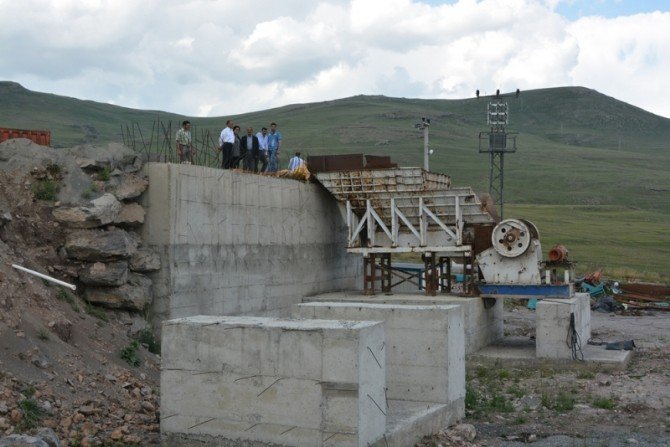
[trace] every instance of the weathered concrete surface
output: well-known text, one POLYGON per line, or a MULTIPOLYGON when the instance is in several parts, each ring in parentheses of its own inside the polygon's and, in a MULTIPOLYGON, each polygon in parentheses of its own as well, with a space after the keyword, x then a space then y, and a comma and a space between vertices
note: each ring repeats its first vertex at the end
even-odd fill
POLYGON ((325 446, 367 446, 382 438, 386 427, 384 332, 382 323, 320 320, 280 320, 272 318, 195 316, 163 322, 161 389, 161 432, 165 446, 215 445, 220 446, 325 446))
POLYGON ((577 293, 573 298, 565 299, 545 299, 538 301, 536 309, 536 354, 537 358, 560 359, 572 359, 572 353, 566 342, 572 313, 574 316, 576 332, 583 347, 591 337, 591 321, 590 298, 588 293, 577 293))
POLYGON ((313 302, 294 305, 293 317, 306 318, 334 320, 373 321, 384 321, 386 343, 387 398, 391 399, 452 404, 462 406, 465 395, 465 364, 463 318, 463 310, 461 306, 453 305, 405 305, 337 302, 313 302))
POLYGON ((503 300, 490 300, 486 301, 477 297, 459 297, 447 295, 440 295, 433 297, 416 294, 403 294, 366 296, 359 292, 336 292, 316 295, 304 298, 303 302, 361 302, 383 304, 428 305, 446 305, 453 304, 462 306, 464 315, 465 351, 466 355, 473 353, 495 341, 503 338, 503 300), (487 309, 487 302, 493 305, 487 309))
POLYGON ((142 230, 145 243, 160 255, 163 268, 150 276, 154 282, 154 298, 151 311, 153 321, 199 314, 289 316, 291 305, 300 301, 302 297, 328 291, 354 289, 361 284, 362 262, 360 256, 348 255, 345 250, 346 226, 336 202, 317 185, 289 180, 189 165, 150 163, 143 168, 151 184, 143 196, 143 204, 147 213, 142 230))

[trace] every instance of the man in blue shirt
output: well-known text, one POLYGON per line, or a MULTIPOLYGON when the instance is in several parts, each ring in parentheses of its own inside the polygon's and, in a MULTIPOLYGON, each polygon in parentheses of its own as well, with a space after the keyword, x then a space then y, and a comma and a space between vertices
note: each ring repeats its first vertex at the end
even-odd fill
POLYGON ((277 129, 277 124, 274 122, 272 122, 268 136, 268 142, 269 164, 267 172, 277 172, 278 168, 278 158, 281 147, 282 141, 282 137, 281 133, 277 129))

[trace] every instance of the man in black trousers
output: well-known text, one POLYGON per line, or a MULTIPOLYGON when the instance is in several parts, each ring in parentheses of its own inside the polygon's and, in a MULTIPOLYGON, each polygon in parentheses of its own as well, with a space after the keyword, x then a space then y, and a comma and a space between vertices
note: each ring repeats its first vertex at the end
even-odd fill
POLYGON ((247 127, 247 134, 241 138, 241 147, 242 151, 245 155, 243 161, 243 169, 246 171, 256 172, 259 156, 259 140, 253 133, 253 127, 247 127))

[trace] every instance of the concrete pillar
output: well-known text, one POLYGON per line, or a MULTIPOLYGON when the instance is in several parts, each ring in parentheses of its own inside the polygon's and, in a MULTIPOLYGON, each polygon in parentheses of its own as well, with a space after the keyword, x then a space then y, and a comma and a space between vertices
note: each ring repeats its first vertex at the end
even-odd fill
POLYGON ((583 347, 591 337, 590 297, 588 293, 577 293, 573 298, 565 299, 543 299, 537 303, 536 312, 536 358, 567 359, 572 359, 571 350, 567 343, 571 314, 574 314, 575 328, 583 347))

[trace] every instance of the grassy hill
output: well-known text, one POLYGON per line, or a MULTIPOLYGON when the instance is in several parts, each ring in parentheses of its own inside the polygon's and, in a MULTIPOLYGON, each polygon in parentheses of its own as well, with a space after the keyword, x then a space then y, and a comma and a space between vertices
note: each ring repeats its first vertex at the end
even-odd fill
MULTIPOLYGON (((540 226, 545 250, 553 243, 561 242, 568 245, 575 259, 582 260, 584 269, 602 265, 613 273, 668 280, 670 272, 670 177, 670 120, 580 86, 523 91, 518 98, 509 97, 510 130, 518 131, 517 152, 505 157, 505 184, 506 216, 528 217, 540 226)), ((276 120, 284 136, 284 157, 297 148, 307 155, 359 152, 390 155, 402 165, 422 165, 422 134, 412 126, 423 116, 431 118, 431 170, 451 174, 454 184, 470 185, 481 192, 487 188, 488 156, 478 153, 478 132, 486 129, 486 97, 460 100, 428 100, 366 96, 357 96, 333 101, 292 105, 230 117, 243 127, 250 125, 257 129, 276 120)), ((14 82, 0 82, 0 127, 50 128, 54 147, 66 147, 87 142, 121 141, 121 127, 135 124, 148 142, 154 121, 171 122, 173 134, 183 116, 163 112, 138 110, 29 91, 14 82)), ((199 133, 208 130, 216 137, 227 118, 190 118, 199 133)))

